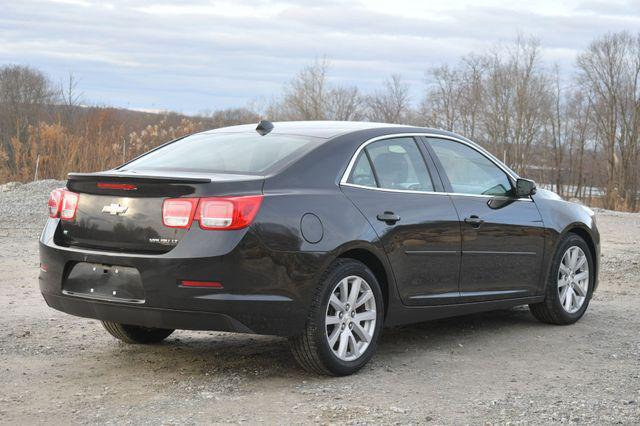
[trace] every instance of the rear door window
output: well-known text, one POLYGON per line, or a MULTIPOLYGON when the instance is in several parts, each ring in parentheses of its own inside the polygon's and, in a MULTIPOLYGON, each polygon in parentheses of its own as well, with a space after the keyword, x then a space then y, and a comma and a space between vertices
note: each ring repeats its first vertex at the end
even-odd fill
POLYGON ((379 188, 398 190, 427 191, 434 191, 434 187, 424 160, 413 138, 409 137, 380 140, 372 143, 365 148, 370 158, 379 188))
POLYGON ((359 155, 356 161, 352 170, 351 175, 348 182, 356 185, 370 187, 377 187, 377 183, 369 160, 366 152, 363 150, 359 155))
POLYGON ((124 166, 123 169, 132 170, 163 170, 167 169, 185 171, 254 174, 261 174, 273 167, 292 161, 321 143, 322 139, 295 135, 288 135, 270 134, 262 136, 256 133, 200 133, 189 136, 148 153, 124 166))

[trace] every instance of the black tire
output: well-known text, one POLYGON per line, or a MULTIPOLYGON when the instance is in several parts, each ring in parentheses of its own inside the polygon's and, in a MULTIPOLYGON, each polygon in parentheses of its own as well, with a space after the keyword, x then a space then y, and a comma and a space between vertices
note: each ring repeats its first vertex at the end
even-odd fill
POLYGON ((544 302, 529 305, 530 310, 535 318, 544 323, 560 325, 567 325, 572 324, 579 320, 584 314, 589 304, 592 295, 595 275, 594 263, 590 249, 582 237, 572 233, 569 233, 560 241, 553 259, 546 285, 544 302), (572 246, 578 247, 583 251, 586 256, 589 268, 589 281, 586 298, 578 311, 574 313, 570 313, 562 307, 558 290, 558 277, 560 264, 565 253, 572 246))
POLYGON ((175 331, 172 329, 150 328, 139 326, 122 324, 108 321, 102 321, 102 324, 107 331, 114 337, 128 344, 151 344, 161 342, 175 331))
POLYGON ((352 259, 338 259, 330 265, 323 275, 312 301, 309 314, 305 328, 302 334, 289 339, 292 352, 296 360, 305 370, 317 374, 335 376, 343 376, 355 373, 367 363, 375 353, 384 318, 384 305, 382 292, 375 276, 363 263, 352 259), (341 360, 334 353, 327 340, 327 328, 325 321, 329 299, 335 287, 342 279, 354 275, 363 278, 370 287, 375 299, 376 315, 376 321, 372 337, 366 350, 356 359, 352 361, 341 360))

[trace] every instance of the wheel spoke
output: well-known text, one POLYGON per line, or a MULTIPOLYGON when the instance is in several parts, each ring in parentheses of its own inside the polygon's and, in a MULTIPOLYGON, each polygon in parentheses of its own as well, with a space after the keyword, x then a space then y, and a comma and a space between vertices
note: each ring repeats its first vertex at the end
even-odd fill
POLYGON ((350 351, 352 355, 358 355, 357 344, 357 343, 354 336, 350 331, 348 334, 348 338, 349 346, 351 349, 350 351))
POLYGON ((565 287, 569 284, 568 279, 567 281, 566 277, 564 277, 558 281, 558 288, 561 289, 565 287))
POLYGON ((333 306, 336 311, 344 311, 345 309, 344 303, 334 294, 332 294, 330 298, 329 303, 333 306))
POLYGON ((353 322, 354 326, 353 331, 361 340, 365 342, 369 342, 371 338, 367 332, 365 330, 359 323, 355 322, 353 322))
POLYGON ((564 262, 561 262, 560 265, 560 270, 565 276, 570 274, 571 271, 570 270, 568 266, 566 266, 564 262))
POLYGON ((575 275, 574 280, 580 282, 578 281, 582 281, 588 278, 589 274, 588 271, 585 271, 575 275))
POLYGON ((568 292, 569 286, 565 284, 565 285, 562 289, 559 296, 561 304, 564 306, 567 298, 567 294, 568 292))
POLYGON ((329 337, 328 338, 329 346, 333 349, 337 340, 340 336, 341 332, 340 326, 336 326, 329 337))
POLYGON ((339 357, 344 358, 346 354, 348 349, 348 345, 349 333, 345 331, 343 331, 340 335, 340 340, 338 349, 337 353, 339 357))
POLYGON ((586 257, 586 255, 579 255, 578 260, 576 264, 575 269, 576 271, 583 267, 585 264, 587 260, 586 257))
POLYGON ((331 316, 327 316, 325 320, 325 325, 328 325, 326 326, 337 324, 341 322, 341 320, 338 315, 329 315, 331 316))
POLYGON ((571 247, 569 253, 569 266, 572 271, 575 271, 576 263, 577 259, 577 248, 575 247, 571 247))
POLYGON ((352 307, 354 307, 360 291, 362 280, 359 278, 357 278, 352 281, 351 289, 349 293, 348 302, 352 307))
POLYGON ((357 299, 354 305, 354 308, 358 308, 372 298, 373 298, 373 294, 371 291, 367 290, 368 291, 363 292, 361 296, 357 299))
POLYGON ((586 297, 586 290, 584 286, 583 288, 583 284, 579 283, 578 283, 574 286, 574 290, 578 296, 582 297, 586 297))
POLYGON ((574 293, 570 286, 568 286, 567 289, 566 299, 564 305, 564 307, 567 312, 571 312, 572 311, 573 301, 573 297, 574 293))
POLYGON ((364 311, 366 312, 357 313, 354 318, 355 322, 359 323, 363 321, 372 320, 376 319, 376 312, 374 311, 364 311))
POLYGON ((345 277, 339 284, 340 290, 340 301, 344 304, 346 304, 348 299, 348 281, 345 277))

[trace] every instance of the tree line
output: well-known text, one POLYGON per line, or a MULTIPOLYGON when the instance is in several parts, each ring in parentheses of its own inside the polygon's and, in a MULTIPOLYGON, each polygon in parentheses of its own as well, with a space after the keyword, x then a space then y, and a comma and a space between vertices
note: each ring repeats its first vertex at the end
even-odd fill
POLYGON ((640 34, 622 32, 607 34, 594 40, 578 56, 572 70, 561 70, 544 62, 540 44, 536 39, 520 37, 513 43, 463 57, 456 63, 426 69, 422 99, 412 99, 410 87, 399 74, 390 75, 373 93, 363 93, 358 87, 334 84, 330 76, 330 62, 325 59, 317 60, 300 70, 283 88, 282 93, 260 107, 226 109, 189 117, 174 113, 154 114, 112 108, 84 106, 74 76, 63 84, 54 85, 47 76, 35 69, 17 65, 0 66, 0 182, 11 180, 27 181, 36 178, 64 178, 67 172, 108 169, 170 139, 204 129, 251 122, 264 118, 272 120, 359 120, 417 125, 446 129, 463 135, 481 144, 520 174, 534 179, 564 196, 607 208, 635 211, 639 209, 640 157, 640 34))

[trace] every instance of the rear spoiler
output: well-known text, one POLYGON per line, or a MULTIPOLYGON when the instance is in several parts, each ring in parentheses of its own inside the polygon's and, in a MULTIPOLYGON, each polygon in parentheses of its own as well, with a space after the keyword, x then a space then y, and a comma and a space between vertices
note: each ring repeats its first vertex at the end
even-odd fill
POLYGON ((180 183, 185 184, 189 183, 193 184, 202 183, 211 183, 213 179, 204 177, 179 176, 146 175, 142 174, 121 172, 99 172, 97 173, 69 173, 67 176, 70 181, 84 182, 99 181, 111 182, 122 181, 145 183, 180 183))

